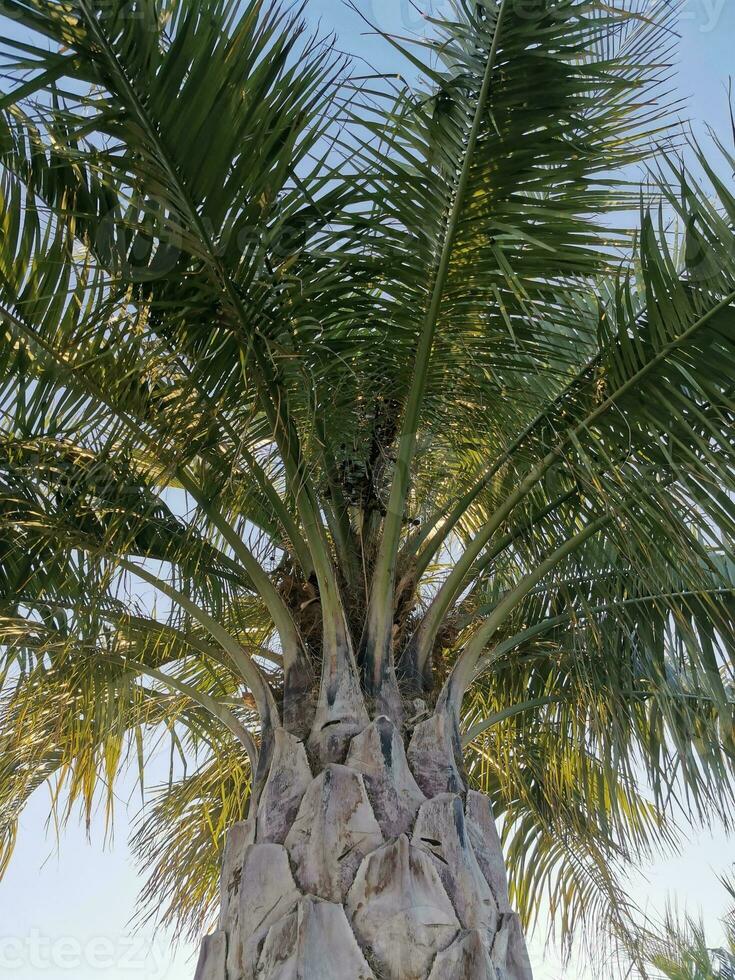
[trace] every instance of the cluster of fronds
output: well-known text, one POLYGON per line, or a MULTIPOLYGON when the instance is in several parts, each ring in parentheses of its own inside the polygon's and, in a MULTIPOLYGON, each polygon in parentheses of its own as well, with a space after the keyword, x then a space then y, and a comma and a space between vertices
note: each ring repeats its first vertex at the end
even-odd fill
MULTIPOLYGON (((631 953, 642 965, 642 976, 651 980, 731 980, 735 975, 735 907, 726 915, 721 924, 725 937, 724 945, 712 946, 712 932, 715 924, 687 914, 681 914, 675 906, 669 906, 662 921, 658 925, 651 923, 641 930, 631 948, 631 953)), ((733 899, 735 895, 733 887, 724 879, 724 883, 733 899)))
POLYGON ((144 896, 166 920, 193 934, 211 918, 223 828, 243 814, 262 736, 284 717, 307 715, 322 670, 355 669, 370 700, 388 677, 419 713, 440 704, 461 715, 470 778, 491 795, 502 824, 515 902, 528 924, 549 908, 565 941, 583 926, 623 933, 636 912, 623 899, 624 869, 675 842, 674 819, 731 822, 735 797, 735 195, 719 172, 733 172, 735 160, 723 142, 714 156, 689 146, 689 166, 675 152, 666 97, 676 6, 626 0, 617 6, 584 0, 461 0, 415 44, 392 38, 415 82, 365 75, 308 30, 298 14, 262 0, 105 0, 4 0, 3 16, 14 24, 0 48, 8 92, 0 101, 0 678, 0 864, 8 860, 22 807, 39 784, 52 783, 60 817, 107 800, 129 763, 143 785, 147 754, 163 735, 197 771, 156 795, 134 842, 151 876, 144 896), (629 173, 649 160, 654 168, 643 194, 629 173), (623 227, 640 208, 636 233, 623 227))

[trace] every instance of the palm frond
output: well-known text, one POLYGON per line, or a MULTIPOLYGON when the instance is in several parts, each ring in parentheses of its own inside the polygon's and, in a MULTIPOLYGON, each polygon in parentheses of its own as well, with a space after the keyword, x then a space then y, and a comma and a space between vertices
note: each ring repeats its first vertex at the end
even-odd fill
POLYGON ((143 897, 186 934, 209 919, 223 828, 244 813, 252 774, 242 743, 252 739, 267 762, 272 724, 308 734, 320 685, 334 702, 334 678, 400 720, 405 698, 461 719, 470 776, 501 813, 515 897, 528 926, 549 906, 565 943, 577 930, 626 932, 635 914, 622 895, 626 867, 676 842, 676 821, 733 821, 735 654, 735 196, 722 174, 735 168, 733 155, 720 141, 715 155, 680 138, 670 91, 676 3, 459 0, 418 39, 384 38, 405 61, 407 82, 362 74, 292 8, 259 0, 173 0, 169 3, 5 0, 16 27, 0 44, 6 91, 0 98, 0 748, 0 862, 9 854, 19 813, 36 787, 51 781, 60 815, 107 800, 125 765, 137 766, 142 787, 147 753, 163 734, 196 772, 160 791, 135 840, 142 862, 153 870, 143 897))

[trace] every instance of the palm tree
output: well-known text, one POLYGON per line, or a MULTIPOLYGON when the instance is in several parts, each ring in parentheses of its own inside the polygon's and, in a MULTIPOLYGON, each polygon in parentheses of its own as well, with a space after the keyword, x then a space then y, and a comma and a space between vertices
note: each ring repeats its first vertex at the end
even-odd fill
MULTIPOLYGON (((725 946, 714 948, 707 942, 707 930, 703 921, 688 914, 681 916, 674 907, 669 907, 660 926, 647 926, 642 930, 632 951, 636 959, 650 965, 654 973, 646 972, 644 976, 661 978, 661 980, 733 980, 735 976, 735 908, 729 911, 722 923, 725 935, 725 946)), ((725 879, 725 884, 734 899, 735 892, 725 879)))
POLYGON ((193 770, 163 789, 143 816, 135 842, 157 916, 194 935, 220 915, 201 952, 198 979, 531 977, 522 933, 548 913, 562 932, 624 930, 636 911, 624 895, 624 868, 676 840, 673 819, 731 821, 733 802, 735 438, 735 198, 718 174, 735 160, 690 148, 696 175, 680 160, 667 94, 675 9, 643 0, 460 0, 415 43, 391 37, 411 80, 381 76, 308 31, 300 11, 261 0, 4 0, 0 272, 2 442, 0 824, 5 861, 28 795, 50 781, 59 818, 112 798, 116 777, 131 764, 140 775, 162 731, 193 770))
POLYGON ((681 923, 673 911, 669 909, 661 932, 650 936, 648 942, 650 962, 656 976, 666 980, 731 980, 735 975, 735 936, 730 936, 727 949, 721 948, 713 949, 707 945, 705 928, 702 922, 688 916, 681 923))

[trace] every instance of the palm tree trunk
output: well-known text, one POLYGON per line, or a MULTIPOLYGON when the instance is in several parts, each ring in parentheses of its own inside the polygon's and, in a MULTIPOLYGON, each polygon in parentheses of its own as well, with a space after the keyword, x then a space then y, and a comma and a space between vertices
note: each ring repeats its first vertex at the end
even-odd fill
POLYGON ((533 980, 518 917, 510 908, 502 850, 487 798, 464 787, 442 715, 432 715, 415 727, 406 750, 401 733, 387 717, 379 717, 351 740, 341 761, 317 762, 303 742, 283 729, 277 732, 269 774, 250 817, 229 831, 222 871, 220 929, 204 940, 195 980, 426 980, 533 980))

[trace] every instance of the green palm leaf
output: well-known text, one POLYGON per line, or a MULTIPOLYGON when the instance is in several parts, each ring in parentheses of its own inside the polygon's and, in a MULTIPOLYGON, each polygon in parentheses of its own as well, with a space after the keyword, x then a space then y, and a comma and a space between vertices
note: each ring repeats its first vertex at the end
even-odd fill
POLYGON ((0 861, 8 859, 18 818, 32 791, 49 780, 60 817, 113 799, 115 781, 132 766, 144 793, 147 750, 164 733, 194 772, 158 791, 134 841, 150 877, 143 897, 191 935, 211 918, 224 829, 244 814, 252 780, 259 786, 279 724, 305 737, 315 722, 360 728, 342 709, 356 692, 409 727, 430 712, 442 712, 464 740, 469 783, 489 794, 501 821, 514 901, 528 927, 550 908, 560 936, 630 933, 636 912, 624 898, 625 869, 677 843, 682 822, 732 821, 735 682, 735 194, 723 176, 735 162, 724 144, 713 154, 681 140, 668 98, 674 5, 540 0, 523 3, 458 0, 418 43, 390 37, 415 82, 365 76, 289 9, 261 1, 181 0, 163 5, 40 0, 5 0, 16 28, 0 47, 8 84, 0 103, 0 746, 0 861), (631 175, 648 163, 645 187, 631 175))

